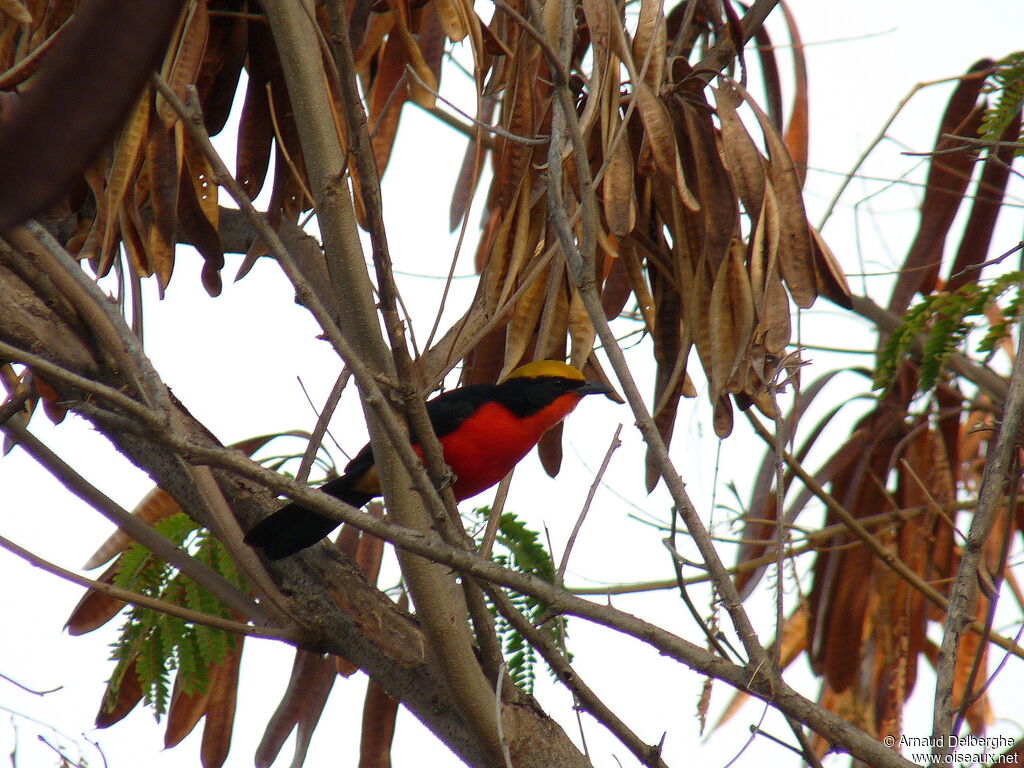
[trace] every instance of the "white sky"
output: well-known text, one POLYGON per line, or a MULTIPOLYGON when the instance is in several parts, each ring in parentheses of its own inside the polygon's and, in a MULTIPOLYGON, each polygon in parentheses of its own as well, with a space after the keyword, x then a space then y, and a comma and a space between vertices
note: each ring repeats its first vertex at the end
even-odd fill
MULTIPOLYGON (((199 259, 182 253, 165 302, 151 301, 146 314, 147 350, 177 397, 224 442, 280 430, 311 427, 314 420, 295 380, 300 376, 319 405, 336 377, 339 365, 308 315, 292 303, 292 291, 268 260, 261 262, 241 283, 230 283, 239 258, 228 256, 223 296, 210 301, 198 286, 199 259)), ((968 15, 962 2, 863 2, 855 5, 796 0, 791 4, 807 47, 811 94, 811 158, 806 201, 815 221, 845 172, 913 84, 959 74, 981 56, 999 57, 1022 47, 1024 11, 1017 0, 989 0, 972 5, 968 15)), ((162 730, 142 707, 108 731, 91 727, 111 664, 105 660, 117 625, 74 639, 61 630, 81 591, 0 551, 0 612, 9 617, 0 638, 0 672, 36 689, 63 688, 45 697, 30 696, 0 679, 0 753, 17 750, 18 766, 53 766, 57 756, 37 740, 38 733, 73 750, 80 744, 90 765, 104 764, 86 739, 98 741, 110 768, 145 764, 151 768, 198 764, 199 728, 180 748, 162 752, 162 730)), ((563 472, 557 480, 546 478, 533 455, 523 462, 508 505, 536 527, 547 526, 558 555, 617 423, 624 422, 623 441, 570 562, 570 584, 658 579, 672 575, 658 533, 631 520, 629 501, 664 519, 668 497, 660 488, 647 498, 642 485, 642 444, 626 409, 591 397, 567 423, 563 472)), ((642 737, 653 743, 666 731, 665 756, 668 764, 726 765, 762 711, 750 703, 731 728, 700 743, 694 714, 701 679, 632 641, 573 619, 569 633, 578 671, 642 737)), ((385 213, 398 272, 436 276, 445 274, 454 243, 446 232, 448 200, 464 145, 435 121, 409 106, 385 185, 385 213)), ((0 533, 66 568, 77 568, 108 533, 111 525, 60 488, 17 449, 0 461, 0 533)), ((879 185, 857 181, 824 234, 846 268, 851 272, 891 270, 913 233, 916 190, 896 190, 852 208, 879 185)), ((672 453, 699 508, 710 516, 711 501, 734 507, 726 482, 737 482, 743 499, 761 447, 739 438, 724 442, 716 477, 716 448, 703 400, 682 404, 672 453)), ((247 766, 287 680, 292 652, 280 644, 251 640, 246 647, 230 766, 247 766)), ((113 499, 130 509, 151 485, 77 417, 55 429, 40 415, 32 429, 113 499)), ((898 153, 930 149, 949 88, 944 85, 919 93, 865 170, 866 175, 894 179, 919 162, 898 153)), ((306 765, 355 766, 364 675, 337 682, 306 765)), ((805 342, 869 349, 874 343, 862 322, 841 319, 833 306, 821 301, 802 321, 805 342)), ((404 711, 399 714, 395 765, 451 766, 457 760, 404 711)), ((616 599, 617 606, 650 617, 694 640, 698 635, 677 599, 660 595, 616 599)), ((438 302, 441 280, 404 276, 405 299, 426 322, 417 327, 422 341, 438 302)), ((596 767, 637 764, 625 749, 584 716, 585 735, 596 767)), ((540 701, 579 741, 568 693, 542 683, 540 701)), ((925 736, 930 716, 930 676, 924 675, 905 732, 925 736)), ((362 446, 366 431, 339 414, 332 432, 349 453, 362 446)), ((1021 239, 1020 208, 1006 214, 995 252, 1007 250, 1021 239)), ((762 740, 742 759, 797 760, 762 740)), ((813 353, 812 376, 850 360, 813 353)), ((449 300, 457 308, 472 294, 472 279, 460 279, 449 300)), ((802 660, 789 673, 812 696, 814 689, 802 660)), ((650 391, 651 372, 638 349, 634 371, 650 391)), ((711 719, 731 695, 721 684, 716 686, 711 719)), ((470 274, 473 243, 464 252, 456 274, 470 274)), ((1005 697, 996 715, 1013 718, 1020 708, 1005 697)), ((1021 723, 998 721, 991 732, 1019 733, 1021 723)), ((778 718, 768 718, 765 728, 786 739, 778 718)), ((757 626, 771 627, 771 614, 755 615, 757 626)), ((776 18, 772 31, 777 44, 786 38, 776 18)), ((394 582, 395 570, 387 570, 381 583, 394 582)), ((288 744, 277 766, 290 761, 288 744)), ((868 287, 885 298, 878 280, 868 287)))

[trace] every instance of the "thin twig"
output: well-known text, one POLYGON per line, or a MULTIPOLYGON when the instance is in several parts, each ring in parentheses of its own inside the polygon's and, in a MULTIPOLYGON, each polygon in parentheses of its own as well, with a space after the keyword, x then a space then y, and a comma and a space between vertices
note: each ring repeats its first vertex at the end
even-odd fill
MULTIPOLYGON (((542 146, 548 142, 549 137, 543 136, 532 138, 514 134, 498 125, 489 125, 485 124, 463 111, 437 91, 426 84, 411 65, 406 64, 406 74, 410 75, 416 83, 426 91, 449 106, 476 127, 512 142, 529 146, 542 146)), ((473 137, 471 130, 450 116, 436 108, 424 110, 433 115, 452 127, 464 133, 471 138, 473 137)), ((494 149, 493 139, 491 144, 487 149, 494 149)))
POLYGON ((511 483, 514 473, 514 469, 500 481, 495 498, 490 510, 484 532, 478 550, 482 557, 489 559, 497 534, 500 529, 500 524, 511 483))
POLYGON ((42 734, 37 734, 37 740, 52 750, 59 758, 61 762, 62 768, 88 768, 87 764, 71 758, 59 747, 53 744, 42 734))
POLYGON ((45 378, 64 383, 87 394, 104 400, 111 406, 156 429, 161 429, 164 425, 153 411, 117 389, 77 374, 47 359, 4 342, 0 341, 0 355, 13 362, 21 363, 30 367, 45 378))
MULTIPOLYGON (((788 531, 782 523, 784 516, 784 496, 786 492, 785 463, 783 456, 786 439, 795 440, 795 423, 789 431, 777 398, 779 386, 773 381, 768 387, 768 391, 774 412, 774 424, 772 449, 774 457, 775 479, 775 547, 776 559, 774 564, 776 577, 775 592, 775 611, 776 637, 781 637, 785 620, 784 591, 784 566, 785 560, 783 556, 788 531)), ((775 643, 775 652, 773 660, 777 668, 781 666, 782 643, 775 643)))
POLYGON ((694 565, 681 556, 674 544, 676 532, 674 526, 670 537, 663 539, 662 543, 670 553, 676 574, 674 586, 678 587, 680 597, 694 621, 701 628, 710 648, 723 658, 735 658, 739 663, 743 663, 743 659, 728 642, 717 628, 718 622, 714 620, 715 630, 698 610, 689 594, 683 575, 683 565, 694 565))
POLYGON ((756 0, 748 9, 742 19, 742 28, 743 40, 735 41, 729 36, 708 50, 703 59, 695 65, 694 70, 704 70, 718 73, 754 35, 764 24, 768 16, 780 0, 756 0))
MULTIPOLYGON (((987 367, 976 363, 961 353, 955 352, 949 357, 949 364, 952 369, 972 382, 989 395, 998 403, 1004 403, 1008 394, 1008 384, 1006 380, 987 367)), ((903 323, 903 318, 881 307, 865 296, 852 295, 851 300, 854 312, 868 320, 886 333, 892 332, 903 323)))
POLYGON ((302 481, 306 480, 327 431, 328 425, 335 411, 351 375, 346 366, 340 373, 318 416, 296 474, 296 479, 302 481))
POLYGON ((268 110, 277 147, 285 161, 294 180, 299 186, 302 192, 315 208, 315 200, 304 178, 300 173, 289 151, 281 133, 277 118, 277 111, 275 107, 271 83, 267 81, 265 88, 268 104, 268 110))
POLYGON ((579 704, 579 708, 590 713, 625 745, 643 765, 655 768, 668 768, 661 757, 659 748, 645 743, 619 718, 583 680, 567 660, 563 652, 546 636, 542 633, 515 607, 502 590, 490 585, 485 585, 484 589, 498 611, 515 631, 537 650, 551 669, 571 692, 579 704))
POLYGON ((996 150, 1007 149, 1018 151, 1024 149, 1024 141, 987 140, 979 138, 950 133, 942 133, 939 139, 960 141, 961 145, 952 148, 922 152, 911 152, 907 151, 900 154, 915 157, 931 157, 965 152, 980 148, 984 148, 996 150))
POLYGON ((23 548, 0 535, 0 546, 34 566, 54 575, 88 589, 127 603, 163 613, 189 622, 236 634, 284 641, 293 644, 301 644, 303 636, 291 629, 247 624, 222 617, 197 611, 172 603, 128 590, 109 583, 82 576, 64 568, 23 548))
MULTIPOLYGON (((679 585, 678 579, 664 579, 643 582, 629 583, 592 587, 575 586, 567 588, 574 594, 610 596, 671 589, 679 585)), ((837 523, 804 533, 805 541, 802 545, 786 547, 783 559, 790 560, 808 552, 817 551, 837 534, 849 530, 844 523, 837 523)), ((766 546, 770 551, 760 557, 747 559, 729 568, 728 572, 733 575, 749 572, 776 562, 776 555, 772 546, 775 539, 725 539, 716 536, 716 541, 733 544, 743 544, 766 546)), ((912 519, 928 511, 926 505, 912 508, 881 513, 860 519, 861 524, 868 530, 889 525, 895 522, 912 519)), ((683 583, 688 586, 709 581, 710 577, 707 573, 703 575, 685 578, 683 583)), ((751 518, 750 522, 774 523, 773 520, 751 518)))
MULTIPOLYGON (((199 498, 206 508, 206 519, 212 524, 211 529, 228 552, 252 588, 261 598, 259 605, 262 614, 271 609, 278 619, 287 621, 289 614, 287 605, 288 599, 281 591, 254 550, 244 543, 242 531, 231 507, 228 503, 210 468, 205 466, 195 466, 182 460, 180 465, 189 473, 198 493, 199 498)), ((183 431, 184 417, 178 412, 173 412, 171 418, 173 424, 183 431)))
POLYGON ((62 689, 64 686, 58 686, 52 689, 38 690, 31 688, 8 676, 0 673, 0 678, 22 690, 33 695, 41 697, 54 693, 62 689))
POLYGON ((818 224, 817 229, 823 229, 845 191, 869 156, 885 138, 890 128, 902 111, 920 90, 936 85, 964 80, 966 76, 955 76, 915 84, 910 90, 898 103, 877 134, 856 160, 829 202, 818 224))
POLYGON ((132 538, 216 596, 237 613, 248 618, 259 616, 265 612, 251 598, 210 567, 190 556, 152 528, 121 507, 86 480, 29 431, 20 425, 9 422, 3 428, 36 462, 46 469, 72 493, 97 510, 132 538))
POLYGON ((498 736, 501 746, 502 755, 504 762, 506 768, 513 768, 510 752, 505 736, 503 728, 502 707, 502 688, 506 673, 506 665, 503 663, 499 665, 497 680, 495 684, 494 699, 494 718, 497 726, 498 736))
POLYGON ((619 438, 622 428, 621 422, 614 433, 602 462, 588 491, 586 499, 566 544, 556 575, 556 583, 562 585, 572 549, 598 489, 609 466, 612 456, 617 448, 621 445, 619 438))

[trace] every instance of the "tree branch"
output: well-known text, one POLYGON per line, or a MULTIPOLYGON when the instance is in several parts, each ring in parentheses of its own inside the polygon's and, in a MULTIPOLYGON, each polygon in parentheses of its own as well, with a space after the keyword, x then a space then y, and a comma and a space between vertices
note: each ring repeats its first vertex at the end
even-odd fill
MULTIPOLYGON (((587 312, 621 385, 637 423, 682 518, 705 563, 748 656, 750 670, 771 680, 778 676, 758 639, 735 587, 669 456, 663 441, 637 387, 618 342, 607 321, 594 277, 594 257, 595 239, 586 234, 596 232, 597 210, 589 166, 586 162, 576 162, 582 209, 584 238, 578 245, 568 222, 568 214, 561 202, 562 141, 568 136, 578 159, 588 157, 580 129, 563 62, 557 59, 548 60, 553 72, 557 108, 552 123, 552 142, 548 157, 548 173, 549 215, 587 312)), ((530 0, 535 19, 541 18, 538 0, 530 0)), ((546 52, 551 50, 550 45, 541 47, 546 52)))
POLYGON ((11 421, 2 427, 32 458, 45 468, 72 493, 100 512, 118 527, 158 557, 174 567, 216 596, 234 611, 245 617, 266 620, 266 611, 248 596, 211 568, 177 547, 151 527, 121 507, 86 480, 23 426, 11 421))
POLYGON ((180 618, 185 621, 236 634, 284 641, 293 644, 301 644, 304 638, 301 634, 286 628, 282 629, 267 626, 246 624, 222 617, 189 609, 179 605, 128 590, 109 583, 88 578, 61 567, 19 546, 5 537, 0 536, 0 546, 34 566, 65 580, 124 602, 180 618))
MULTIPOLYGON (((1015 453, 1019 449, 1024 421, 1024 333, 1020 333, 1001 422, 995 445, 986 459, 977 504, 951 589, 936 669, 936 683, 933 719, 933 736, 947 736, 951 734, 956 708, 952 705, 953 679, 962 633, 974 622, 974 604, 978 593, 977 579, 986 540, 996 519, 998 510, 1005 495, 1004 490, 1009 481, 1008 472, 1015 453)), ((934 754, 944 756, 950 753, 949 740, 945 739, 938 743, 945 745, 935 747, 934 754)), ((1024 324, 1024 314, 1019 314, 1017 320, 1018 329, 1024 324)))
MULTIPOLYGON (((401 524, 424 531, 432 527, 426 504, 433 517, 433 525, 451 545, 471 546, 462 526, 442 449, 426 411, 422 388, 405 342, 398 306, 398 292, 394 277, 384 221, 379 176, 358 91, 355 68, 343 8, 331 2, 332 45, 342 103, 372 247, 380 305, 399 382, 403 408, 415 438, 422 450, 428 475, 444 503, 438 506, 436 493, 422 499, 386 495, 390 510, 401 524)), ((399 561, 413 601, 455 699, 469 724, 487 751, 496 758, 504 756, 500 722, 495 721, 492 690, 475 655, 473 636, 466 621, 467 603, 457 595, 454 576, 433 562, 399 552, 399 561)), ((479 588, 471 581, 463 581, 462 590, 474 591, 479 588)), ((475 611, 476 620, 483 621, 486 615, 475 611)), ((469 603, 476 602, 470 594, 469 603)))

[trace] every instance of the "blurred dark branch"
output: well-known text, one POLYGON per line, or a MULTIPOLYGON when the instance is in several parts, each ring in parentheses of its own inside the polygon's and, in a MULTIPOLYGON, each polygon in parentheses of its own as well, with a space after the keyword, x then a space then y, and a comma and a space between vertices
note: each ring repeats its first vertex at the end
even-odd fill
POLYGON ((728 36, 709 49, 703 59, 694 66, 694 70, 711 70, 706 76, 709 80, 716 73, 720 71, 736 56, 738 51, 749 41, 764 24, 768 16, 778 4, 779 0, 757 0, 749 8, 742 18, 742 41, 736 41, 728 36))

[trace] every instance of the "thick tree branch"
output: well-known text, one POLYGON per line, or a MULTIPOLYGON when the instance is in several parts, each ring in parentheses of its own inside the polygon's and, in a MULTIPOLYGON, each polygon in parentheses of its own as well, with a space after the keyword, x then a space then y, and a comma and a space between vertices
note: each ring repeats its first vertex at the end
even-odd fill
MULTIPOLYGON (((424 531, 434 526, 451 545, 467 544, 440 445, 426 411, 420 380, 406 345, 398 305, 398 291, 394 278, 384 219, 379 177, 358 89, 345 13, 338 3, 329 4, 333 51, 342 104, 372 247, 381 310, 397 372, 403 408, 416 440, 423 450, 426 468, 435 488, 442 488, 443 509, 430 501, 433 524, 426 514, 422 502, 411 504, 388 498, 391 511, 401 523, 424 531)), ((467 604, 455 594, 453 577, 434 563, 399 552, 404 577, 445 676, 467 720, 496 758, 502 754, 502 742, 494 715, 493 692, 477 660, 472 634, 466 621, 467 604)), ((469 581, 463 583, 464 590, 477 590, 476 585, 469 581)), ((480 621, 487 615, 477 613, 480 621)), ((468 602, 476 602, 470 594, 468 602)))

